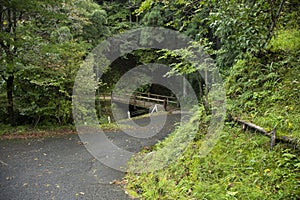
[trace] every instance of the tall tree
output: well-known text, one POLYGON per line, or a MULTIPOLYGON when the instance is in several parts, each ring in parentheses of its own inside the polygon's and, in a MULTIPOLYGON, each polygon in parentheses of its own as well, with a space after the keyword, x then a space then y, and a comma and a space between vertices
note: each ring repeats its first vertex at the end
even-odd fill
POLYGON ((0 1, 0 33, 1 59, 1 76, 6 83, 7 105, 7 112, 9 116, 10 125, 15 126, 14 108, 13 95, 15 74, 17 67, 20 63, 18 56, 20 50, 19 47, 24 35, 23 33, 18 33, 17 29, 20 24, 25 22, 24 20, 29 18, 28 13, 33 12, 33 8, 36 7, 35 3, 39 4, 39 2, 29 1, 21 1, 15 0, 11 1, 0 1))
POLYGON ((83 57, 86 53, 88 47, 83 40, 83 27, 87 25, 89 20, 88 18, 89 10, 79 7, 79 3, 73 0, 61 1, 18 0, 6 1, 0 1, 0 45, 1 49, 0 66, 0 74, 6 86, 7 112, 9 118, 9 122, 12 126, 16 125, 16 113, 20 112, 21 115, 39 119, 43 115, 48 116, 51 108, 50 114, 59 121, 63 120, 59 116, 63 115, 62 104, 59 99, 69 102, 66 110, 69 116, 71 107, 70 100, 72 81, 83 57), (17 97, 18 106, 16 105, 14 97, 17 97), (58 110, 58 114, 55 114, 56 110, 58 110))
POLYGON ((184 33, 205 45, 209 43, 215 51, 213 52, 219 66, 225 68, 231 67, 237 58, 241 56, 245 53, 257 53, 265 48, 273 35, 274 30, 278 25, 283 11, 288 11, 295 5, 295 1, 275 0, 260 0, 256 1, 238 0, 229 1, 193 0, 184 1, 180 0, 168 1, 152 0, 148 0, 143 2, 137 12, 141 16, 143 16, 143 20, 146 25, 161 25, 163 21, 164 27, 172 28, 184 33))

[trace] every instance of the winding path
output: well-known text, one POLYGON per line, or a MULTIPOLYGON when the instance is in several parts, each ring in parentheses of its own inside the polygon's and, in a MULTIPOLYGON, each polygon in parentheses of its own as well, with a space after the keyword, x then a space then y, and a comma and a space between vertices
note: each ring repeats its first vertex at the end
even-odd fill
MULTIPOLYGON (((67 200, 81 199, 96 200, 121 200, 130 199, 125 193, 120 185, 110 184, 113 180, 122 180, 124 173, 105 166, 91 156, 82 144, 78 136, 74 134, 54 138, 50 138, 23 140, 4 140, 0 141, 0 199, 3 200, 54 200, 58 199, 67 200)), ((121 132, 106 133, 111 140, 117 145, 133 152, 137 152, 146 146, 152 145, 163 138, 174 129, 174 123, 180 121, 180 115, 168 115, 164 128, 160 132, 150 139, 140 139, 131 137, 121 132)), ((142 126, 149 123, 149 118, 135 119, 136 123, 142 126)))

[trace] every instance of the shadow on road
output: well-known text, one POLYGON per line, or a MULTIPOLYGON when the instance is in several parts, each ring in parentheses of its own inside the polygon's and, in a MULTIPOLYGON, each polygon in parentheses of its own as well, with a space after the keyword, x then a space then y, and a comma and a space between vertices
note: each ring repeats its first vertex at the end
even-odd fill
MULTIPOLYGON (((26 200, 61 199, 65 200, 82 199, 91 199, 104 200, 116 199, 120 200, 129 198, 122 189, 121 185, 109 184, 114 180, 121 180, 125 173, 110 168, 102 164, 90 155, 81 142, 78 135, 67 135, 54 138, 33 139, 27 140, 4 140, 0 141, 0 200, 26 200)), ((137 152, 146 146, 150 146, 162 139, 174 129, 174 124, 180 121, 180 115, 168 115, 167 120, 162 130, 152 137, 145 139, 136 138, 127 135, 122 132, 107 132, 106 134, 113 143, 118 146, 132 152, 137 152)), ((141 125, 149 123, 149 119, 145 118, 136 119, 136 123, 141 125)))

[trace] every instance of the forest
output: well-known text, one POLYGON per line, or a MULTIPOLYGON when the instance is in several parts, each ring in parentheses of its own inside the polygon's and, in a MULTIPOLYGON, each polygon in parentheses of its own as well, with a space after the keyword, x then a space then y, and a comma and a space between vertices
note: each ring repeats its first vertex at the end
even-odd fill
MULTIPOLYGON (((141 174, 128 173, 125 178, 128 183, 124 186, 130 195, 144 199, 300 199, 300 160, 299 156, 300 142, 300 32, 299 28, 300 14, 299 0, 172 0, 51 0, 0 0, 0 135, 22 133, 28 130, 47 130, 65 128, 74 129, 72 110, 72 97, 74 82, 79 69, 91 51, 104 40, 127 31, 145 27, 163 27, 185 35, 193 40, 192 46, 178 50, 154 49, 136 50, 115 60, 98 83, 97 94, 110 93, 122 74, 139 65, 150 63, 162 63, 171 67, 170 76, 184 75, 196 91, 199 103, 190 122, 183 127, 179 127, 165 140, 155 145, 152 149, 159 149, 171 143, 177 132, 183 133, 189 131, 191 127, 200 127, 195 138, 180 158, 165 169, 141 174), (206 158, 198 155, 212 115, 211 103, 207 93, 205 80, 195 72, 196 64, 189 57, 191 50, 201 47, 212 58, 222 77, 226 91, 226 118, 241 119, 257 124, 269 132, 276 128, 276 135, 291 138, 292 144, 277 143, 270 152, 268 137, 243 131, 233 120, 225 120, 219 143, 206 158)), ((149 92, 150 85, 140 88, 140 92, 149 92)), ((99 117, 103 122, 107 119, 107 115, 99 117)))

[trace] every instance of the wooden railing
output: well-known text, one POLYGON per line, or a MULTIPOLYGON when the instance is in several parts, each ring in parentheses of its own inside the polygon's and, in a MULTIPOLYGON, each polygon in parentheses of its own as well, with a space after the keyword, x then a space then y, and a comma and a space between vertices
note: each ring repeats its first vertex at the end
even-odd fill
POLYGON ((131 98, 134 98, 142 100, 148 101, 152 102, 150 101, 158 102, 162 104, 166 101, 168 105, 170 103, 177 104, 177 98, 173 96, 158 95, 158 94, 147 93, 135 92, 132 96, 131 94, 131 98))
POLYGON ((169 96, 156 94, 149 93, 135 92, 131 94, 127 93, 117 93, 105 94, 101 94, 100 97, 102 99, 111 99, 111 101, 115 101, 124 103, 128 103, 128 99, 129 100, 129 104, 137 106, 148 107, 152 106, 154 104, 159 104, 164 105, 164 107, 170 106, 175 107, 179 107, 179 104, 177 98, 173 96, 169 96))

